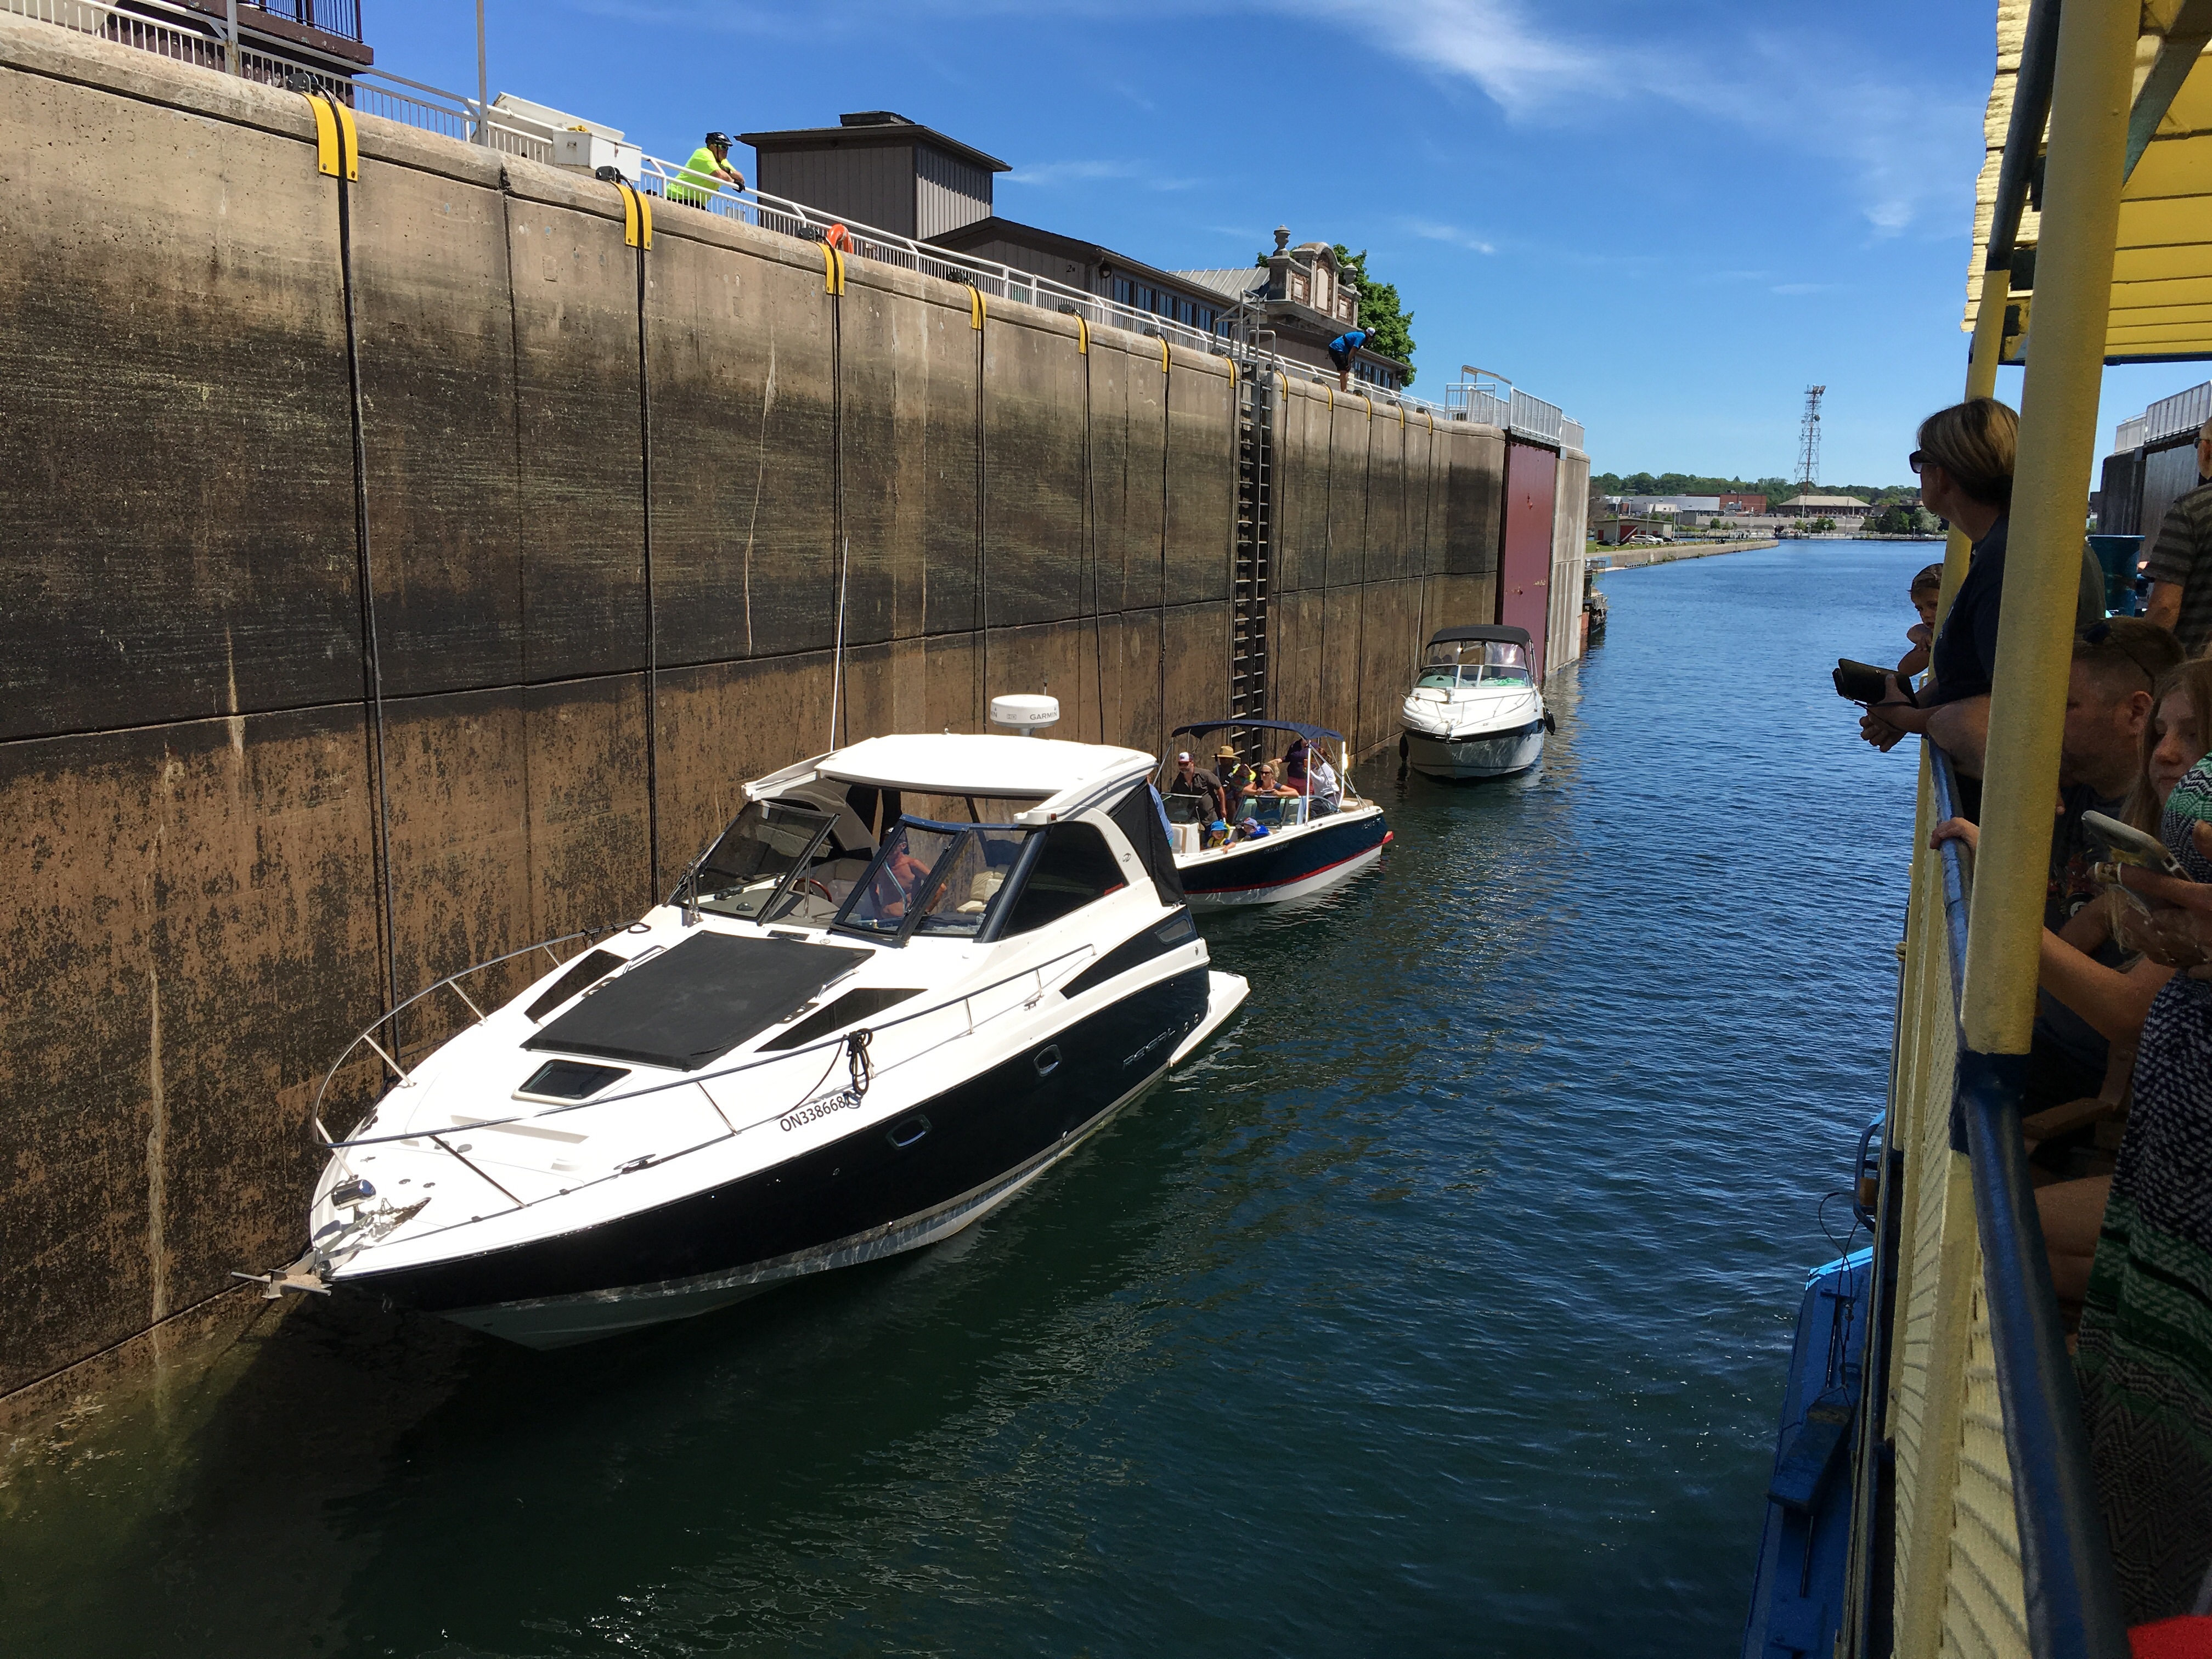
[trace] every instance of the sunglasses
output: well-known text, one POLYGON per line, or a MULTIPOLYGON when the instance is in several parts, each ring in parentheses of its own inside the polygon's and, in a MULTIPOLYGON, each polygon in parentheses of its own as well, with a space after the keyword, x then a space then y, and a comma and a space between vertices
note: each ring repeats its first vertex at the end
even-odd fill
POLYGON ((1923 460, 1923 452, 1916 448, 1908 457, 1908 466, 1916 476, 1921 472, 1923 460))
POLYGON ((2155 689, 2159 676, 2142 662, 2124 639, 2115 639, 2113 630, 2109 621, 2100 621, 2084 631, 2081 636, 2085 642, 2094 647, 2100 647, 2112 641, 2155 689))

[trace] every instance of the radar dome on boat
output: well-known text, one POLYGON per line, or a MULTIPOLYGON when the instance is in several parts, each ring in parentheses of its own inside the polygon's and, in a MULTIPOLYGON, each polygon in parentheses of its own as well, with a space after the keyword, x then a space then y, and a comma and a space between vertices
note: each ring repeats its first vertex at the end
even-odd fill
POLYGON ((1012 694, 993 698, 989 706, 990 723, 1030 735, 1058 722, 1061 715, 1058 699, 1047 695, 1012 694))

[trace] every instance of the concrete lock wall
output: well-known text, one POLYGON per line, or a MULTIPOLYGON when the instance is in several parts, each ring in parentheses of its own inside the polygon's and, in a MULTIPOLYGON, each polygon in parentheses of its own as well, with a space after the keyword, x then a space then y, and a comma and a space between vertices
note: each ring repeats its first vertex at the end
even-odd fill
MULTIPOLYGON (((829 745, 841 551, 849 548, 840 735, 981 726, 989 693, 1048 689, 1066 710, 1057 735, 1160 750, 1167 726, 1225 708, 1237 468, 1236 391, 1227 361, 1103 328, 1081 353, 1073 318, 997 302, 978 331, 965 288, 854 259, 842 299, 826 294, 819 246, 664 203, 641 271, 614 187, 365 117, 347 243, 304 99, 27 21, 0 15, 0 526, 8 647, 0 656, 0 865, 9 896, 0 1000, 0 1396, 201 1317, 246 1269, 294 1255, 314 1168, 308 1109, 325 1066, 385 1001, 504 951, 638 914, 738 807, 741 783, 829 745), (361 429, 356 477, 348 302, 356 325, 361 429)), ((1494 616, 1503 437, 1305 385, 1279 389, 1272 707, 1383 743, 1427 630, 1494 616)))

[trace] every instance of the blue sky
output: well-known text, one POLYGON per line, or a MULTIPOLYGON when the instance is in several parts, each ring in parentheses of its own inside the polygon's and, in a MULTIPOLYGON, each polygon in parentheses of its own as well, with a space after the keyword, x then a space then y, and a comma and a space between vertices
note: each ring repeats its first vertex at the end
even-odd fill
MULTIPOLYGON (((831 125, 842 110, 892 108, 1012 162, 998 184, 999 211, 1171 268, 1246 264, 1275 227, 1362 248, 1416 313, 1418 391, 1436 398, 1462 362, 1499 371, 1584 422, 1596 470, 1790 474, 1804 386, 1827 386, 1821 477, 1829 483, 1902 482, 1917 418, 1960 394, 1968 224, 1994 46, 1990 6, 1875 0, 1820 9, 1691 0, 1607 0, 1576 8, 1504 0, 1201 0, 1051 5, 1020 0, 822 0, 810 6, 586 0, 487 0, 491 86, 623 128, 651 153, 681 159, 704 132, 831 125)), ((473 9, 462 0, 363 0, 379 65, 416 80, 473 90, 473 9)), ((2118 419, 2212 374, 2204 365, 2108 370, 2099 450, 2118 419)), ((1998 395, 2017 402, 2019 372, 2004 370, 1998 395)))

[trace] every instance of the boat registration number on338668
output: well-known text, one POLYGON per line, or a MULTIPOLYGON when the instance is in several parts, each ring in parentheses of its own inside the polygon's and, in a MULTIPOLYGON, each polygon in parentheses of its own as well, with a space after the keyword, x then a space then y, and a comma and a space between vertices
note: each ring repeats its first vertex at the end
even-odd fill
POLYGON ((789 1132, 838 1110, 860 1106, 861 1096, 852 1089, 847 1089, 805 1104, 778 1119, 781 1130, 789 1132))
POLYGON ((1159 1034, 1139 1049, 1126 1057, 1122 1062, 1124 1067, 1133 1065, 1144 1059, 1176 1034, 1170 1031, 1159 1034))

